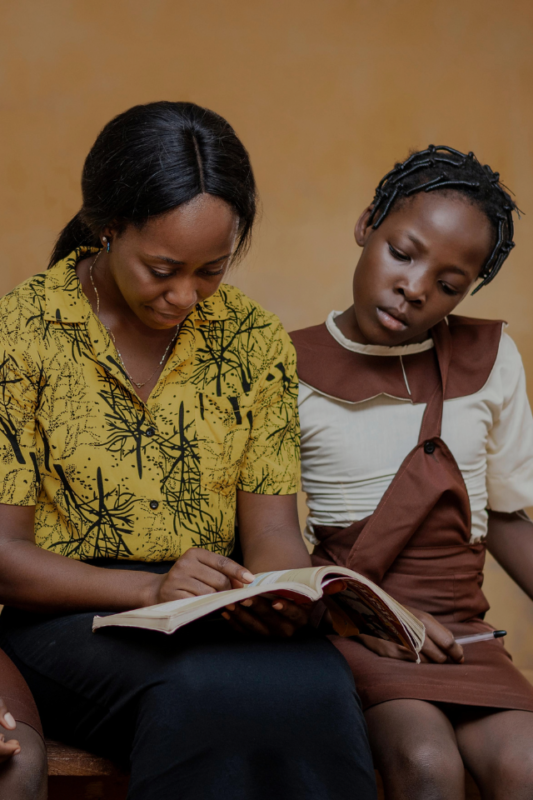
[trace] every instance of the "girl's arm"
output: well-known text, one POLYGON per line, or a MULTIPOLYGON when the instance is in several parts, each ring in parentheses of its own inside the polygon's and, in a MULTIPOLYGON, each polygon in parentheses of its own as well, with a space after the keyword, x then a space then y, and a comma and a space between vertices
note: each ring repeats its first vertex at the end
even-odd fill
POLYGON ((489 551, 509 575, 528 596, 533 600, 533 523, 524 511, 508 513, 489 511, 487 546, 489 551))
POLYGON ((191 548, 177 561, 168 574, 164 575, 128 570, 116 570, 96 567, 43 549, 36 545, 34 533, 34 507, 13 506, 0 504, 0 603, 27 610, 41 612, 69 612, 91 610, 121 611, 181 598, 210 593, 231 588, 233 579, 247 584, 254 578, 242 567, 230 559, 200 548, 191 548))

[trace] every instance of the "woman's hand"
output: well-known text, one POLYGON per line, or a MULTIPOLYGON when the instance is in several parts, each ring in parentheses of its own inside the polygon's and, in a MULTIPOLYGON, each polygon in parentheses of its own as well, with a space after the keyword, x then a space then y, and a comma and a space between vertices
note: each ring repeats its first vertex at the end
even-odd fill
POLYGON ((221 615, 230 623, 234 629, 243 634, 279 638, 291 638, 297 630, 307 624, 312 608, 312 604, 307 603, 303 605, 281 598, 270 599, 266 597, 257 596, 229 606, 221 615))
POLYGON ((248 570, 229 558, 201 548, 189 548, 176 562, 166 575, 157 576, 159 582, 156 591, 157 599, 147 604, 160 603, 183 598, 203 595, 241 587, 252 582, 255 578, 248 570))
MULTIPOLYGON (((0 764, 13 756, 19 753, 21 749, 18 741, 13 739, 6 741, 4 733, 0 733, 0 764)), ((8 710, 4 700, 0 697, 0 725, 4 728, 10 731, 16 729, 16 724, 14 718, 8 710)))
MULTIPOLYGON (((424 625, 426 630, 426 637, 420 655, 422 662, 447 663, 445 662, 464 663, 463 648, 456 642, 452 632, 436 620, 431 614, 406 606, 424 625)), ((360 635, 356 637, 368 648, 380 656, 412 661, 416 660, 414 654, 405 647, 368 635, 360 635)))

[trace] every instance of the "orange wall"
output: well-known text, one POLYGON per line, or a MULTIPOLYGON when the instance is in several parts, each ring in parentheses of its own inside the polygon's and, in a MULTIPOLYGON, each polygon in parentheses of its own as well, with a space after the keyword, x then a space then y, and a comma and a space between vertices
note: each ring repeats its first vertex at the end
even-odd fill
MULTIPOLYGON (((4 0, 0 8, 0 53, 2 144, 0 151, 1 255, 0 294, 45 266, 56 233, 80 206, 79 177, 84 157, 102 125, 120 111, 136 103, 160 99, 188 99, 210 107, 227 117, 250 149, 261 193, 263 212, 253 251, 233 277, 248 293, 279 314, 290 329, 322 320, 331 308, 343 308, 350 303, 350 278, 357 255, 352 236, 353 224, 383 173, 413 148, 445 143, 476 154, 501 172, 527 216, 517 225, 516 247, 498 280, 463 306, 472 315, 506 318, 521 350, 533 388, 533 266, 533 156, 531 146, 533 130, 533 4, 528 0, 383 0, 51 0, 4 0)), ((494 617, 499 626, 511 628, 513 616, 533 623, 533 608, 493 565, 489 568, 488 593, 496 599, 494 617)), ((533 669, 533 637, 520 636, 517 622, 513 641, 519 665, 533 669)))

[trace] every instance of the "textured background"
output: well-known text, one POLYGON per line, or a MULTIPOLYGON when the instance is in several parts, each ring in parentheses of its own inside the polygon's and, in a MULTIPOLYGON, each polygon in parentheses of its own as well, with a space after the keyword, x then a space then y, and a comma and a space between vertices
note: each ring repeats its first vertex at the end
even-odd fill
MULTIPOLYGON (((349 305, 351 276, 357 256, 352 234, 355 219, 371 198, 375 184, 394 161, 431 142, 473 151, 501 174, 527 215, 517 227, 517 246, 497 281, 463 305, 463 313, 506 319, 521 351, 533 387, 533 271, 530 265, 533 240, 533 166, 531 142, 533 131, 533 4, 526 0, 449 0, 446 5, 432 0, 163 0, 4 0, 0 8, 0 105, 3 135, 0 151, 0 295, 44 267, 57 232, 80 207, 79 178, 83 160, 100 128, 114 115, 136 103, 161 99, 190 100, 212 108, 228 118, 250 150, 262 198, 262 217, 252 252, 232 280, 271 310, 276 311, 289 329, 320 322, 331 309, 349 305)), ((517 664, 533 676, 533 606, 492 562, 487 569, 487 592, 493 605, 492 622, 511 631, 509 643, 517 664)))

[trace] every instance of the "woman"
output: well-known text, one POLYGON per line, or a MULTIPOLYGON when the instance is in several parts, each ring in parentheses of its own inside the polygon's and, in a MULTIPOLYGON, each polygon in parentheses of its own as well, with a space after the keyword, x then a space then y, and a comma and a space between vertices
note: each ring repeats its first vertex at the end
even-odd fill
POLYGON ((252 580, 254 572, 309 564, 299 533, 295 502, 298 456, 297 389, 292 347, 278 320, 234 288, 221 285, 230 265, 248 247, 255 213, 255 185, 247 153, 228 123, 212 112, 189 103, 158 103, 134 107, 111 121, 101 132, 85 163, 82 184, 84 206, 59 237, 48 272, 28 280, 2 300, 0 331, 2 346, 2 457, 0 594, 8 607, 2 616, 0 643, 21 670, 34 694, 47 734, 131 762, 130 798, 343 798, 358 784, 360 797, 374 797, 372 767, 352 678, 334 648, 306 631, 307 614, 293 603, 259 599, 169 637, 138 631, 90 632, 94 612, 110 612, 223 590, 252 580), (237 514, 244 566, 229 558, 237 514))
POLYGON ((533 423, 520 356, 501 323, 455 316, 451 313, 481 278, 476 290, 494 279, 513 246, 513 201, 490 168, 448 147, 431 147, 396 165, 381 181, 372 204, 361 214, 354 232, 362 251, 354 275, 351 303, 344 312, 332 312, 326 324, 295 333, 301 389, 303 486, 309 497, 315 563, 343 563, 367 575, 414 612, 427 626, 421 664, 412 663, 408 650, 363 634, 358 641, 335 639, 350 664, 366 711, 371 744, 389 799, 464 798, 464 763, 477 781, 485 798, 523 800, 533 796, 533 688, 514 666, 499 639, 461 646, 454 637, 493 631, 482 619, 489 606, 481 590, 486 545, 525 591, 533 598, 533 528, 520 509, 533 504, 533 423))

